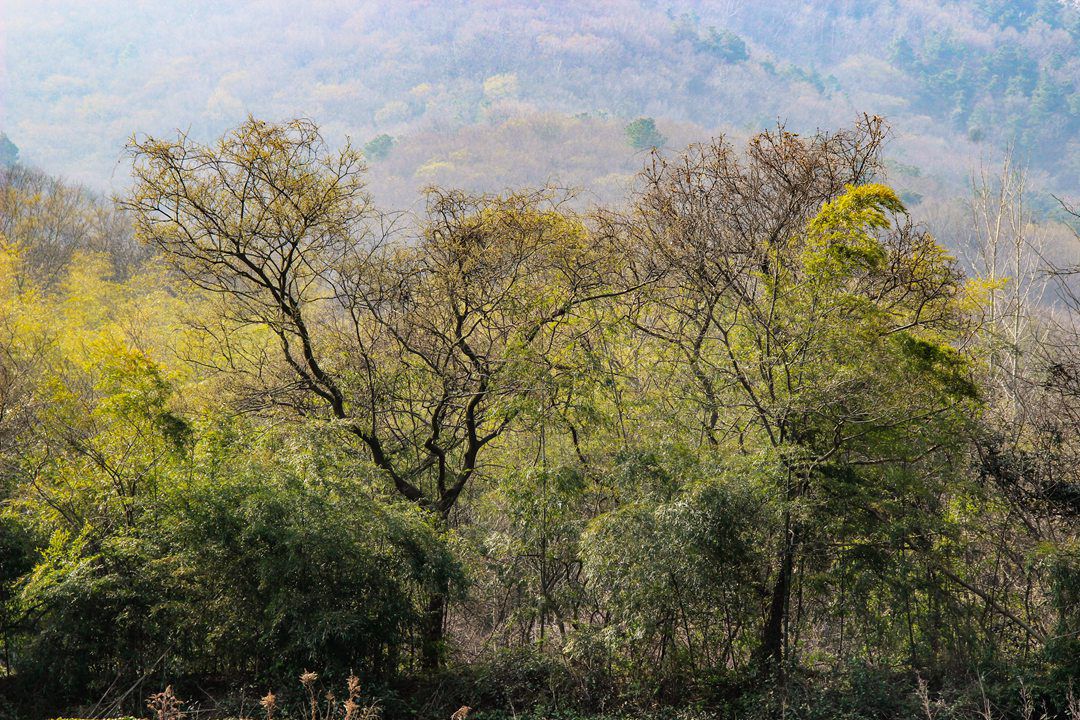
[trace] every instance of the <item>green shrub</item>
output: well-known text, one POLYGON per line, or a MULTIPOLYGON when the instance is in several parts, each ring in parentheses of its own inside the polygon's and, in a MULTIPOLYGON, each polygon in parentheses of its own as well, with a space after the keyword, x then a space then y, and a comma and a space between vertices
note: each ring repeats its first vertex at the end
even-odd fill
POLYGON ((16 676, 29 687, 49 685, 55 702, 78 701, 100 696, 117 677, 127 683, 151 670, 175 678, 194 676, 273 685, 294 677, 297 668, 318 668, 332 678, 356 671, 368 678, 381 678, 399 670, 428 593, 457 573, 440 536, 419 509, 381 503, 358 494, 337 492, 288 474, 197 480, 170 494, 132 532, 96 538, 90 531, 76 538, 58 532, 23 590, 23 607, 38 607, 33 631, 16 654, 16 676))

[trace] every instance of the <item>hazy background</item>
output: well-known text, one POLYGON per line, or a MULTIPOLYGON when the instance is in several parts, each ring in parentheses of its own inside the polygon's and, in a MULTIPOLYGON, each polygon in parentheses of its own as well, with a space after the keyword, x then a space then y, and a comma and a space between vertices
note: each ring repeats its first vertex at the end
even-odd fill
POLYGON ((1028 166, 1043 209, 1053 209, 1047 191, 1071 194, 1080 186, 1080 10, 1072 0, 862 0, 673 2, 641 0, 549 3, 474 1, 174 2, 53 2, 2 0, 0 15, 3 61, 0 85, 0 128, 19 149, 19 160, 99 190, 122 191, 129 179, 123 147, 132 133, 171 133, 180 127, 207 141, 250 114, 273 120, 303 115, 319 121, 332 143, 350 137, 369 150, 373 189, 383 202, 407 206, 429 182, 493 191, 511 185, 553 182, 584 188, 592 199, 608 200, 622 196, 647 152, 624 131, 634 118, 651 117, 668 150, 721 133, 741 137, 783 119, 798 131, 849 124, 859 111, 886 115, 895 129, 891 178, 911 204, 954 190, 981 160, 991 162, 1008 143, 1028 166))

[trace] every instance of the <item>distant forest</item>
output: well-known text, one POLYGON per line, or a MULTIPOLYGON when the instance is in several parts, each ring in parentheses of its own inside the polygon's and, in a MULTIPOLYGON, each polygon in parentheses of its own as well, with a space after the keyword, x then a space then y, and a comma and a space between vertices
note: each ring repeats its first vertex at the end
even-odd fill
MULTIPOLYGON (((840 0, 689 3, 616 0, 600 3, 410 2, 380 3, 324 2, 296 14, 265 2, 146 5, 104 1, 56 12, 17 1, 6 23, 8 101, 0 124, 30 163, 99 189, 127 185, 120 150, 135 131, 163 134, 179 125, 197 137, 214 137, 252 113, 267 118, 315 117, 330 139, 369 143, 379 192, 391 205, 407 206, 427 182, 486 192, 550 182, 586 189, 608 202, 622 197, 640 163, 624 127, 637 118, 652 118, 672 150, 720 132, 746 137, 781 120, 800 132, 840 126, 862 111, 889 117, 897 136, 889 151, 902 165, 956 183, 966 178, 973 158, 994 156, 1009 144, 1045 191, 1066 192, 1080 184, 1080 8, 1069 0, 858 1, 840 0)), ((902 178, 920 191, 933 182, 922 178, 902 178)))

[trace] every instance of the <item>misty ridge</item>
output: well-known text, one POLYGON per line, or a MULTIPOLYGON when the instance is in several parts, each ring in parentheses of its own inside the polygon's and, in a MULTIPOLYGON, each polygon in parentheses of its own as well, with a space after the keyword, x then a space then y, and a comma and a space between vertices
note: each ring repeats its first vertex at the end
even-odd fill
POLYGON ((1075 134, 1079 110, 1076 6, 1054 0, 946 2, 726 2, 709 3, 609 2, 576 4, 494 3, 313 3, 300 13, 277 3, 92 3, 60 11, 32 3, 9 2, 5 25, 7 76, 3 128, 31 163, 96 188, 128 182, 116 166, 125 142, 137 131, 161 135, 178 127, 206 140, 241 121, 247 112, 265 118, 313 117, 333 142, 347 135, 362 144, 386 134, 396 141, 385 174, 405 193, 419 180, 478 182, 479 166, 498 173, 483 190, 503 189, 497 183, 540 183, 555 174, 565 184, 586 186, 636 169, 631 150, 622 141, 622 126, 638 117, 655 117, 671 148, 723 132, 751 133, 780 119, 799 131, 841 126, 861 112, 888 116, 899 137, 890 152, 905 164, 952 178, 966 174, 970 159, 1012 143, 1049 183, 1075 184, 1079 172, 1075 134), (495 133, 506 159, 469 133, 473 126, 495 133), (50 135, 62 126, 64 141, 50 135), (593 137, 594 147, 575 138, 593 137))

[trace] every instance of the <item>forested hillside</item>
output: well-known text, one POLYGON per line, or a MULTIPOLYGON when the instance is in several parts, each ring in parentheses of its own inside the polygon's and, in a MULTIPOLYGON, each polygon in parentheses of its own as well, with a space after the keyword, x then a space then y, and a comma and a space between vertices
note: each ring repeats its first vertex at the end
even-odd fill
POLYGON ((888 152, 907 165, 955 182, 967 177, 973 157, 994 155, 1010 142, 1048 191, 1066 192, 1080 181, 1079 8, 1070 0, 855 1, 841 0, 690 3, 629 0, 590 3, 420 2, 371 3, 319 2, 299 13, 273 2, 144 4, 113 0, 58 8, 15 0, 5 20, 8 92, 0 123, 28 162, 98 188, 127 186, 120 150, 133 132, 165 133, 180 125, 197 137, 209 138, 242 121, 247 112, 266 118, 316 117, 335 142, 349 135, 360 145, 370 142, 380 191, 393 205, 406 205, 427 182, 448 183, 486 192, 552 180, 616 200, 640 163, 623 130, 634 118, 652 117, 672 150, 722 131, 748 135, 783 119, 798 131, 840 126, 861 111, 889 116, 898 137, 888 152))
POLYGON ((0 719, 148 717, 385 720, 1047 719, 1080 719, 1080 6, 1056 0, 531 3, 482 1, 366 3, 27 3, 5 4, 0 153, 0 719))

